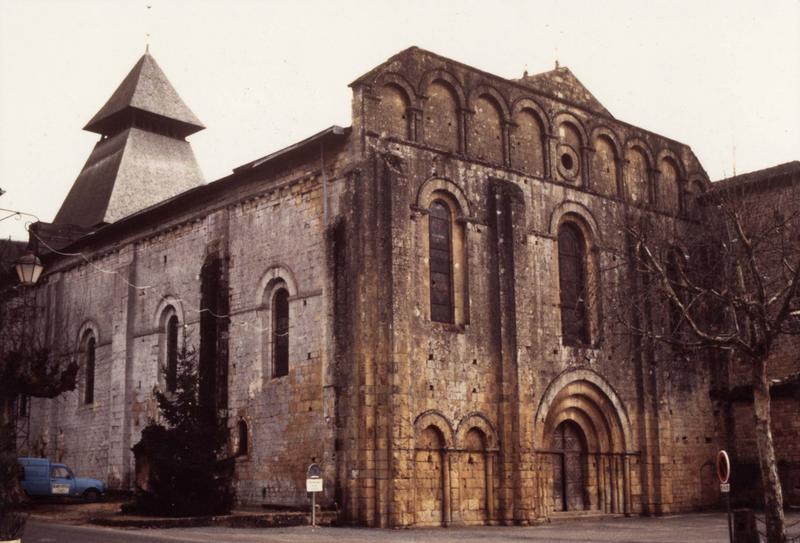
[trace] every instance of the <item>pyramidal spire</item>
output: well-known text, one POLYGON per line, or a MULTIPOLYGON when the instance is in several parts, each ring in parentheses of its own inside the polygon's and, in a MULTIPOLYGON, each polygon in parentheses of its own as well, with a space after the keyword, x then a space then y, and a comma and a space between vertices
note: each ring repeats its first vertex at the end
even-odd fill
POLYGON ((201 122, 182 100, 150 53, 146 51, 105 104, 84 128, 103 136, 96 145, 54 219, 55 224, 69 224, 91 229, 113 222, 203 183, 203 178, 190 145, 184 138, 205 128, 201 122))
POLYGON ((201 130, 205 127, 183 101, 149 52, 149 45, 146 51, 106 103, 83 129, 102 134, 107 134, 119 126, 125 126, 135 114, 158 117, 157 121, 172 128, 183 137, 201 130))

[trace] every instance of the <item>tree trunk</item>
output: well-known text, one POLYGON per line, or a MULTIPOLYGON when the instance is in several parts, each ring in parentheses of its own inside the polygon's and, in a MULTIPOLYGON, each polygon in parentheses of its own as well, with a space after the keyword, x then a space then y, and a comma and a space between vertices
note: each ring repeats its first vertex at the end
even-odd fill
POLYGON ((14 412, 14 401, 3 394, 0 398, 0 499, 0 511, 5 511, 14 507, 24 501, 25 496, 20 486, 18 477, 19 469, 16 454, 16 432, 14 412))
POLYGON ((786 543, 786 535, 781 485, 779 479, 771 429, 771 414, 769 386, 766 369, 766 357, 759 360, 754 361, 753 385, 755 430, 765 504, 767 539, 770 543, 786 543))

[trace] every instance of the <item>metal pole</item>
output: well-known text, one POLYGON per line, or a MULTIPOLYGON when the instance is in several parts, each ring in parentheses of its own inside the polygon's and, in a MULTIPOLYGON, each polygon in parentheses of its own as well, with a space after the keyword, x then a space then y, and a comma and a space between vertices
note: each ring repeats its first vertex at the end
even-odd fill
POLYGON ((728 525, 729 539, 730 543, 733 543, 734 540, 733 537, 732 520, 731 516, 730 495, 730 491, 726 492, 727 511, 728 521, 728 525))
POLYGON ((312 492, 312 506, 311 504, 312 510, 311 521, 312 527, 315 527, 316 522, 315 521, 315 510, 316 512, 315 503, 315 498, 316 492, 312 492))

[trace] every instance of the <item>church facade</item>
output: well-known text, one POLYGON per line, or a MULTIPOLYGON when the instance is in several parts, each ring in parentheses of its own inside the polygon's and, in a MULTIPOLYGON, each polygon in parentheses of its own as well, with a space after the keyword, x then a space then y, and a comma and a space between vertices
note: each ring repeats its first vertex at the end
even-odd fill
POLYGON ((153 389, 168 389, 177 346, 184 338, 200 350, 201 394, 229 420, 239 500, 247 504, 306 505, 305 468, 314 461, 323 468, 323 504, 339 509, 343 521, 373 526, 531 523, 580 510, 630 515, 669 513, 716 505, 719 498, 712 462, 724 442, 718 403, 708 392, 716 377, 711 364, 673 360, 669 351, 637 341, 613 317, 615 306, 633 285, 618 256, 629 250, 622 226, 628 216, 643 217, 676 234, 702 225, 696 198, 709 187, 706 173, 688 146, 615 119, 566 67, 509 81, 412 46, 353 82, 352 126, 328 128, 292 146, 239 167, 225 178, 204 185, 185 137, 204 127, 177 95, 151 57, 146 55, 88 126, 102 136, 53 224, 34 227, 31 239, 45 257, 46 272, 37 291, 49 344, 81 361, 78 389, 53 400, 31 400, 29 448, 124 489, 134 485, 133 447, 147 421, 157 417, 153 389))

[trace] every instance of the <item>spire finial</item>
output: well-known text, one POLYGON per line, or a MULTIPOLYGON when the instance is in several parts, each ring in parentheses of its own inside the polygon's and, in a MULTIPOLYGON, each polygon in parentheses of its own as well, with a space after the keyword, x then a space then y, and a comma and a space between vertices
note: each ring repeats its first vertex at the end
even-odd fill
MULTIPOLYGON (((145 54, 149 54, 149 48, 150 34, 148 31, 146 34, 146 45, 145 54)), ((148 4, 146 5, 147 15, 148 13, 147 22, 147 26, 149 26, 150 20, 149 14, 150 14, 152 6, 152 4, 148 4)))

